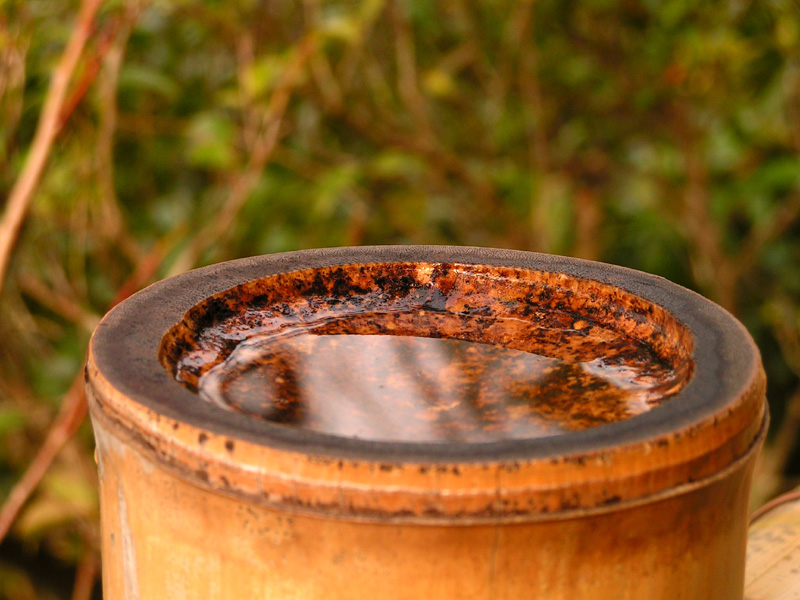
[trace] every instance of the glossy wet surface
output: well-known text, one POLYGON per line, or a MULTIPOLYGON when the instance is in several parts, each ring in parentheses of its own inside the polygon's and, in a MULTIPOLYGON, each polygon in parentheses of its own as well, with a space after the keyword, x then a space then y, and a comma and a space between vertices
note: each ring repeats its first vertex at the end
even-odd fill
POLYGON ((239 345, 226 360, 200 377, 199 392, 205 399, 259 418, 339 436, 388 441, 459 442, 487 442, 517 438, 535 438, 604 424, 641 414, 667 397, 675 376, 670 368, 659 364, 643 346, 620 359, 570 362, 492 345, 459 340, 386 335, 317 335, 300 330, 253 338, 239 345))
POLYGON ((205 400, 252 417, 302 429, 364 440, 431 442, 484 442, 555 435, 627 419, 668 401, 686 385, 692 374, 691 337, 667 311, 613 287, 556 274, 492 267, 398 263, 355 265, 282 274, 247 283, 196 305, 163 339, 160 358, 179 381, 205 400))

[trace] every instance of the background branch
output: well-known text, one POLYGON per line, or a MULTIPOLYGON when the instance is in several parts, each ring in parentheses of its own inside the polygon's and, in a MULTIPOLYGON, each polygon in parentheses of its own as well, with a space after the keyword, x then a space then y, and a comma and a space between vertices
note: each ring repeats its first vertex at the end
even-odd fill
POLYGON ((277 143, 284 115, 287 109, 292 91, 318 44, 317 35, 309 34, 299 44, 280 81, 271 96, 267 106, 263 113, 259 132, 253 143, 250 158, 244 170, 235 176, 229 185, 230 191, 223 206, 216 217, 194 235, 189 245, 173 264, 170 274, 176 274, 189 269, 196 265, 202 253, 209 247, 219 242, 220 238, 229 230, 257 183, 277 143))
POLYGON ((74 380, 61 406, 59 413, 44 442, 20 481, 19 480, 0 509, 0 542, 5 537, 25 503, 44 477, 53 461, 65 444, 75 432, 82 422, 86 414, 85 390, 82 371, 74 380))
POLYGON ((47 161, 54 141, 60 129, 61 117, 68 86, 92 30, 95 16, 104 0, 83 0, 75 27, 58 64, 53 73, 45 102, 32 144, 23 168, 9 195, 0 225, 0 293, 2 293, 3 285, 11 254, 30 203, 47 161))
MULTIPOLYGON (((75 376, 67 393, 62 401, 60 410, 36 456, 26 470, 23 476, 16 484, 0 509, 0 542, 6 536, 23 506, 40 483, 55 459, 68 440, 73 436, 83 421, 87 413, 84 375, 82 370, 75 376)), ((170 247, 165 242, 156 245, 120 289, 110 305, 108 310, 131 295, 151 280, 162 263, 170 247)))

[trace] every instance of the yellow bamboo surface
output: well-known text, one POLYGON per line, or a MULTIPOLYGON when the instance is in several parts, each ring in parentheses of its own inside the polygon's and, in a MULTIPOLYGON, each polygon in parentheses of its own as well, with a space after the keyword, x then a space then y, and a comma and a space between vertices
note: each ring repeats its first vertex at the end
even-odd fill
POLYGON ((800 500, 778 506, 758 519, 751 527, 748 540, 745 586, 745 600, 800 600, 800 500))

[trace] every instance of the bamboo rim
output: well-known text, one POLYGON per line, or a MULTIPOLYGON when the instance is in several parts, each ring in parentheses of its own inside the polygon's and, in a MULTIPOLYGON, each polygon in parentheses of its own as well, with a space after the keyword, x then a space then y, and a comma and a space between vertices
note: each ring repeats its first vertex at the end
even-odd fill
POLYGON ((660 278, 619 267, 533 253, 454 247, 373 247, 306 251, 235 261, 201 269, 155 284, 112 311, 98 328, 90 345, 87 373, 93 415, 163 465, 199 485, 284 509, 358 520, 467 523, 547 519, 617 509, 681 492, 710 482, 747 459, 762 441, 768 418, 764 398, 764 377, 756 347, 742 326, 724 310, 696 294, 660 278), (685 389, 669 402, 631 419, 558 437, 457 447, 430 444, 366 442, 276 426, 203 403, 167 375, 157 357, 163 335, 200 301, 246 282, 276 274, 335 265, 371 264, 383 261, 408 262, 439 262, 521 268, 614 287, 663 307, 688 329, 694 341, 695 374, 685 389))

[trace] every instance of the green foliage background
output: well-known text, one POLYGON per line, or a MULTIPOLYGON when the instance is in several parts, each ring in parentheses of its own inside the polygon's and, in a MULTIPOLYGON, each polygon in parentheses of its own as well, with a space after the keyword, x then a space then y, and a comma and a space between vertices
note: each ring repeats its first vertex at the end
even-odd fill
MULTIPOLYGON (((443 243, 519 248, 585 257, 657 273, 698 291, 729 309, 745 323, 763 351, 776 430, 757 477, 756 503, 797 481, 796 439, 800 409, 800 6, 793 0, 520 0, 404 0, 322 1, 107 0, 73 84, 61 131, 15 250, 0 304, 0 501, 7 496, 40 445, 66 390, 81 367, 90 332, 120 290, 211 262, 256 254, 334 245, 443 243)), ((72 568, 91 575, 98 551, 97 510, 91 433, 86 423, 53 466, 0 550, 0 598, 79 598, 86 587, 72 586, 72 568), (42 575, 35 563, 52 559, 65 566, 64 583, 42 575)), ((73 26, 79 3, 66 0, 0 0, 0 198, 5 197, 20 171, 36 127, 50 76, 73 26)))

